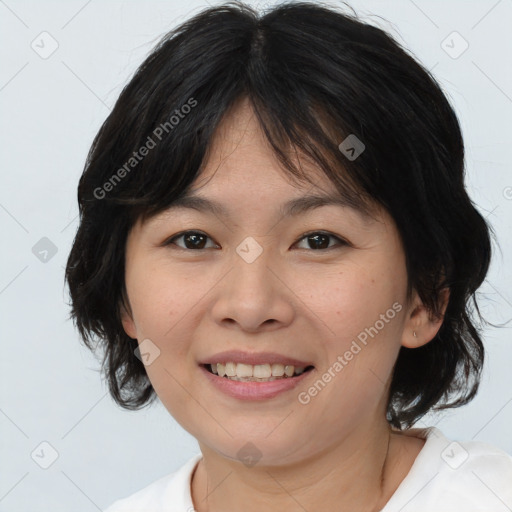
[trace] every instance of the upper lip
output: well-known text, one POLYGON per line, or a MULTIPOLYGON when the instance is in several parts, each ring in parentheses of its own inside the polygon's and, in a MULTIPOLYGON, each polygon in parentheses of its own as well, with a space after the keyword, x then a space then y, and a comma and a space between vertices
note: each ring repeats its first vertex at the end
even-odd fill
POLYGON ((231 350, 218 353, 203 359, 199 364, 224 364, 228 362, 233 362, 251 365, 272 364, 292 365, 296 367, 304 367, 312 366, 311 363, 300 360, 273 352, 250 353, 236 350, 231 350))

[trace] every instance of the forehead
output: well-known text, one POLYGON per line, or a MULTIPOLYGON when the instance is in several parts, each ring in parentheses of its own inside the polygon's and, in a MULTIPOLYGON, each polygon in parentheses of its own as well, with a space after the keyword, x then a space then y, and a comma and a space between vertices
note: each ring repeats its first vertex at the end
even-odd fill
POLYGON ((249 202, 255 195, 265 200, 271 197, 279 208, 282 215, 293 215, 324 205, 335 205, 353 209, 368 221, 378 215, 380 208, 374 204, 371 212, 367 212, 368 205, 364 209, 361 198, 355 199, 353 193, 341 194, 337 187, 311 158, 295 149, 288 150, 285 157, 300 171, 301 176, 295 176, 285 168, 279 160, 267 138, 249 101, 241 100, 222 120, 213 136, 200 173, 188 191, 173 205, 191 207, 224 215, 227 209, 214 198, 228 200, 227 194, 232 194, 234 200, 246 194, 249 202))
POLYGON ((218 125, 212 137, 201 168, 192 185, 159 214, 146 220, 164 218, 171 214, 195 211, 212 214, 230 221, 238 219, 248 211, 257 216, 271 214, 280 219, 295 217, 325 206, 345 208, 340 213, 368 225, 381 220, 382 209, 377 204, 370 204, 371 208, 352 192, 341 193, 318 165, 304 154, 292 149, 286 153, 286 157, 303 177, 295 176, 284 168, 268 140, 248 99, 242 99, 229 110, 218 125))
POLYGON ((317 166, 304 155, 290 149, 285 157, 308 178, 300 179, 285 170, 267 139, 249 100, 243 97, 226 113, 217 127, 211 139, 199 173, 191 188, 196 191, 203 187, 212 191, 230 184, 246 184, 256 190, 259 186, 277 188, 288 194, 298 193, 311 189, 314 183, 321 193, 336 193, 334 185, 317 166))
MULTIPOLYGON (((209 145, 207 154, 204 160, 200 179, 203 181, 208 179, 218 170, 244 167, 249 166, 253 168, 260 167, 257 175, 262 175, 266 168, 276 172, 282 172, 281 177, 292 183, 292 177, 289 173, 285 172, 272 146, 268 140, 250 101, 244 97, 234 104, 224 116, 216 128, 209 145)), ((286 158, 305 171, 307 175, 326 190, 332 189, 333 185, 313 161, 302 152, 298 152, 296 148, 288 148, 284 150, 281 146, 280 150, 285 152, 286 158)), ((311 183, 295 179, 293 183, 299 188, 310 187, 311 183)))

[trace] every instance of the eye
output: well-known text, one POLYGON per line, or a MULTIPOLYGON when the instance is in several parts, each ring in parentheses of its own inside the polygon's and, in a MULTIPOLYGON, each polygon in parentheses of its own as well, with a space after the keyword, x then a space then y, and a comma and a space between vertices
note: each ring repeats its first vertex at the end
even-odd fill
MULTIPOLYGON (((207 247, 207 241, 212 239, 208 235, 199 231, 186 231, 175 235, 166 241, 163 245, 175 245, 181 249, 190 250, 201 250, 209 248, 218 248, 219 246, 214 243, 207 247), (182 240, 182 243, 177 243, 178 240, 182 240)), ((311 232, 303 235, 295 245, 304 241, 308 247, 298 247, 302 249, 324 250, 331 249, 337 246, 344 246, 349 245, 346 241, 332 234, 324 232, 311 232), (339 242, 333 245, 329 243, 333 240, 339 242)))
POLYGON ((302 248, 320 250, 330 249, 336 246, 336 245, 340 246, 349 245, 346 241, 336 236, 329 233, 323 232, 311 232, 303 235, 299 242, 306 241, 306 244, 310 247, 299 247, 302 248), (339 242, 333 246, 329 246, 329 239, 337 240, 339 242))
POLYGON ((219 247, 214 244, 210 247, 206 247, 206 240, 210 239, 207 235, 199 231, 185 231, 174 236, 166 241, 163 245, 168 245, 172 244, 177 246, 183 249, 194 250, 200 250, 212 247, 219 247), (183 245, 174 242, 181 239, 183 240, 183 245))

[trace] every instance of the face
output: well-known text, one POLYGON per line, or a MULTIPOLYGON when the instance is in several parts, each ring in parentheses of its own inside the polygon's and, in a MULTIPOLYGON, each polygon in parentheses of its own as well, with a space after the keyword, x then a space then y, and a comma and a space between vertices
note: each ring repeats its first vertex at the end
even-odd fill
MULTIPOLYGON (((150 353, 146 370, 158 396, 173 417, 204 446, 227 458, 238 459, 241 447, 252 446, 268 464, 294 462, 331 448, 356 429, 369 428, 385 417, 387 387, 400 346, 415 344, 411 329, 420 325, 419 314, 411 315, 416 304, 406 304, 407 281, 404 252, 393 220, 383 212, 373 220, 346 206, 331 204, 283 215, 284 204, 307 195, 335 195, 335 188, 319 170, 307 168, 315 178, 314 185, 292 183, 278 164, 266 142, 249 105, 243 102, 219 127, 209 160, 190 194, 218 203, 224 211, 213 212, 180 205, 133 227, 126 245, 126 285, 131 311, 123 313, 123 325, 128 335, 137 339, 142 351, 150 353), (250 399, 233 396, 212 382, 227 378, 213 375, 199 365, 230 349, 252 355, 270 351, 283 359, 292 358, 313 366, 286 389, 263 398, 263 387, 250 399)), ((248 383, 229 381, 228 389, 240 388, 248 383)), ((425 340, 434 336, 436 328, 424 335, 425 340)))

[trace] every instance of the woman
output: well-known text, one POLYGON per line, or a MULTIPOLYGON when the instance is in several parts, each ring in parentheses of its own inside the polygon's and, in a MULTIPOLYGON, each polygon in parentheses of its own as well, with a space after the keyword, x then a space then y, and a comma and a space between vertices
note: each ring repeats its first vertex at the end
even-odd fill
POLYGON ((290 2, 259 17, 250 7, 237 3, 207 9, 168 34, 136 72, 94 140, 78 190, 81 220, 66 270, 75 322, 88 347, 96 335, 104 351, 104 369, 113 399, 128 410, 140 408, 158 397, 180 425, 198 440, 201 452, 180 469, 112 505, 107 512, 136 511, 307 510, 416 511, 497 511, 512 507, 512 457, 492 445, 474 442, 451 442, 437 428, 410 428, 428 411, 464 405, 476 395, 484 354, 481 336, 470 315, 470 303, 490 267, 490 230, 464 189, 464 147, 456 115, 433 77, 386 33, 352 17, 315 4, 290 2))

